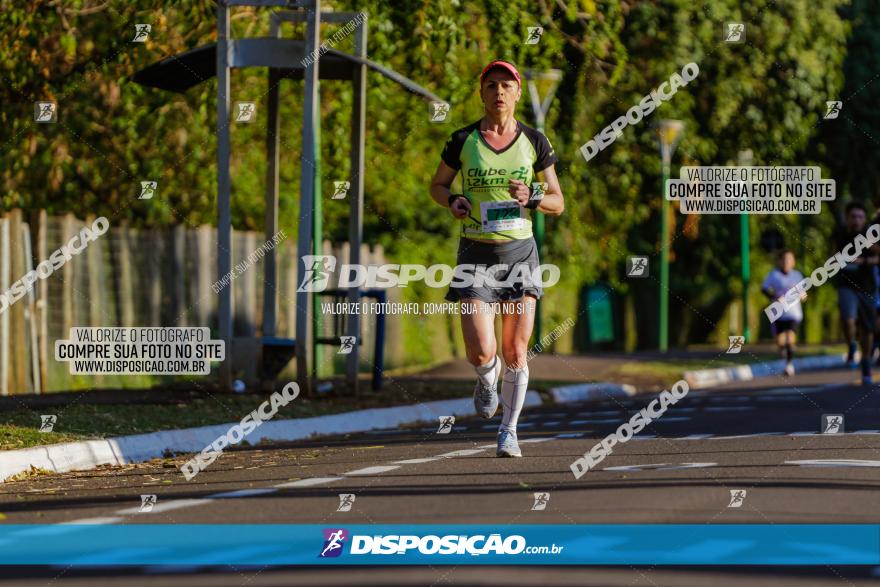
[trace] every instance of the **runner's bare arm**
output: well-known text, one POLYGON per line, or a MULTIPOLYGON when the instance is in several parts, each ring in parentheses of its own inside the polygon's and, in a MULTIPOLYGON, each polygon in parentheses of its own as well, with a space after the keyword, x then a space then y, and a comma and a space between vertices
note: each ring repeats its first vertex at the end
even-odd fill
POLYGON ((544 197, 536 210, 548 215, 558 216, 562 214, 564 210, 564 199, 555 170, 555 166, 551 165, 542 171, 538 173, 538 181, 547 182, 547 187, 544 197))
MULTIPOLYGON (((444 207, 450 208, 449 197, 451 193, 450 187, 458 171, 441 161, 438 166, 437 170, 431 184, 430 192, 432 197, 436 202, 444 207)), ((453 203, 451 211, 456 218, 465 218, 471 209, 470 203, 465 198, 460 198, 453 203)))

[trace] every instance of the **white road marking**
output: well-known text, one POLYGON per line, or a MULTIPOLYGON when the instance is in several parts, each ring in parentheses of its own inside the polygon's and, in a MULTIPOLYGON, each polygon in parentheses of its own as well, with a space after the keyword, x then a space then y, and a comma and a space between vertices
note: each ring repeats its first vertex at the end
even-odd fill
POLYGON ((247 497, 274 493, 278 491, 278 488, 252 488, 218 493, 206 496, 209 499, 219 499, 232 498, 247 497))
POLYGON ((124 519, 121 517, 94 517, 92 518, 88 518, 59 523, 58 525, 98 525, 113 524, 124 519))
POLYGON ((876 460, 842 459, 815 459, 809 460, 785 461, 784 464, 793 465, 798 465, 808 467, 880 467, 880 461, 876 460))
POLYGON ((583 436, 587 433, 581 432, 579 433, 564 433, 556 435, 555 439, 556 438, 560 439, 565 438, 578 438, 583 436))
POLYGON ((633 435, 632 440, 645 440, 656 439, 658 435, 646 434, 640 434, 635 436, 634 437, 633 435))
POLYGON ((375 466, 358 469, 344 473, 345 476, 355 476, 379 474, 401 468, 397 465, 381 465, 379 466, 375 466))
POLYGON ((342 477, 319 477, 317 478, 313 478, 301 479, 296 481, 275 485, 275 487, 280 488, 305 487, 330 483, 342 479, 342 477))
POLYGON ((451 458, 458 457, 469 456, 484 452, 486 450, 481 448, 474 449, 465 449, 453 451, 439 455, 437 457, 446 458, 451 458))
POLYGON ((562 423, 559 421, 549 421, 547 422, 543 422, 541 425, 547 427, 558 426, 562 423))
MULTIPOLYGON (((440 460, 440 457, 429 457, 425 458, 417 458, 398 461, 394 461, 393 464, 401 465, 412 464, 420 464, 440 460)), ((494 446, 494 444, 490 446, 494 446)))
POLYGON ((705 468, 717 466, 717 463, 711 462, 702 462, 698 463, 682 463, 678 465, 666 464, 667 463, 636 465, 629 465, 603 468, 606 471, 630 471, 634 472, 646 470, 648 469, 662 471, 676 470, 698 468, 705 468))
POLYGON ((850 433, 853 434, 880 434, 880 430, 860 430, 850 433))
POLYGON ((571 425, 594 424, 609 423, 617 423, 621 421, 621 420, 615 418, 613 419, 592 419, 574 420, 568 423, 571 425))
POLYGON ((555 438, 553 437, 544 437, 540 438, 531 438, 523 440, 519 440, 519 444, 532 443, 538 443, 552 440, 555 438))
POLYGON ((711 434, 691 434, 691 435, 684 437, 677 438, 673 438, 673 440, 699 440, 709 438, 711 438, 715 435, 711 434))
POLYGON ((188 507, 192 507, 209 503, 212 501, 211 499, 200 498, 196 499, 185 499, 165 501, 158 501, 149 512, 141 512, 141 506, 132 507, 119 510, 113 513, 124 515, 141 514, 147 515, 188 507))
POLYGON ((817 434, 817 432, 815 431, 803 431, 799 432, 789 433, 788 436, 808 436, 817 434))

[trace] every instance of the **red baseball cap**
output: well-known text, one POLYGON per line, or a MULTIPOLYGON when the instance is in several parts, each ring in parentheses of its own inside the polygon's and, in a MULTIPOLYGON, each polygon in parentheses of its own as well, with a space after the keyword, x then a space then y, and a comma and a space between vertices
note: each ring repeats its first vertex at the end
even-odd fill
POLYGON ((494 68, 499 67, 510 73, 521 86, 521 77, 515 66, 508 62, 501 60, 495 60, 486 65, 480 76, 480 83, 482 83, 488 72, 494 68))

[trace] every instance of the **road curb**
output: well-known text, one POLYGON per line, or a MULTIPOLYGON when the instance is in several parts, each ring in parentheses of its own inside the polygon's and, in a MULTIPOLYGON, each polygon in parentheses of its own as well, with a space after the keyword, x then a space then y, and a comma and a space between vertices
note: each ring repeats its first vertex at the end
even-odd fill
MULTIPOLYGON (((684 373, 684 378, 691 389, 699 389, 735 381, 747 381, 755 378, 782 374, 785 364, 783 360, 766 362, 733 367, 688 371, 684 373)), ((821 355, 798 358, 792 361, 796 372, 841 367, 845 366, 845 355, 821 355)))
POLYGON ((630 397, 636 394, 636 388, 628 384, 620 384, 601 382, 600 383, 578 384, 558 387, 550 389, 550 394, 556 404, 574 403, 601 399, 605 399, 625 397, 630 397))
MULTIPOLYGON (((34 467, 53 472, 93 469, 101 465, 120 465, 145 461, 164 456, 167 452, 192 453, 200 451, 239 422, 162 431, 97 440, 81 441, 0 452, 0 482, 34 467)), ((307 418, 264 422, 245 439, 253 444, 262 441, 293 441, 306 439, 313 436, 365 432, 375 429, 390 428, 432 421, 436 423, 441 416, 474 416, 472 397, 385 408, 378 408, 307 418)), ((525 407, 540 406, 542 402, 539 393, 529 390, 526 396, 525 407)))

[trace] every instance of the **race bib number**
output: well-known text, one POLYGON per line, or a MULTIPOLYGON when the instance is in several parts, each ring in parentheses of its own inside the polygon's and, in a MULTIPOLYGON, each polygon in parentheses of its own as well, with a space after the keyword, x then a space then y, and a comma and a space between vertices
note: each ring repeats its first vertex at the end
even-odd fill
POLYGON ((513 200, 507 201, 495 201, 481 202, 480 206, 481 208, 482 228, 484 232, 496 232, 523 228, 525 225, 525 219, 523 218, 522 209, 517 202, 513 200))

